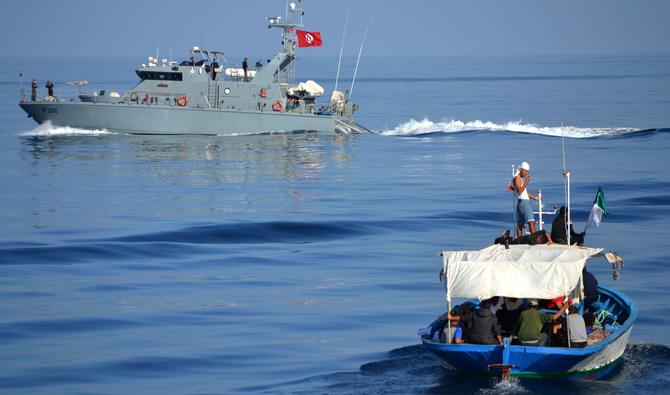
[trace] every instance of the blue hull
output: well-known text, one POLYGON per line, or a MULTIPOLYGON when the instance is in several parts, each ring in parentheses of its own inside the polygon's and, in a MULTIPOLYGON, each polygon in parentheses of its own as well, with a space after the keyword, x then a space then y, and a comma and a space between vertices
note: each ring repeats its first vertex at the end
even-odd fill
POLYGON ((521 377, 552 378, 566 377, 585 380, 595 379, 604 377, 614 369, 616 363, 624 352, 633 324, 637 317, 637 306, 624 294, 599 286, 600 300, 607 306, 618 326, 614 333, 605 339, 584 348, 544 347, 532 347, 512 345, 501 346, 497 345, 450 344, 434 342, 427 339, 422 339, 424 346, 441 358, 446 368, 462 372, 500 375, 500 369, 489 370, 489 365, 497 364, 514 365, 509 375, 521 377))

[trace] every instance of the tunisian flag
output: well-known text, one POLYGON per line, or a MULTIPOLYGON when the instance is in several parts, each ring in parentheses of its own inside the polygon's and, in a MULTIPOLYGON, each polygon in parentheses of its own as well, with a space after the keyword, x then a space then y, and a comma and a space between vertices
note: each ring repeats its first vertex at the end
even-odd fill
POLYGON ((322 47, 322 41, 321 37, 320 32, 311 32, 296 30, 296 33, 298 41, 298 47, 306 47, 315 46, 322 47))

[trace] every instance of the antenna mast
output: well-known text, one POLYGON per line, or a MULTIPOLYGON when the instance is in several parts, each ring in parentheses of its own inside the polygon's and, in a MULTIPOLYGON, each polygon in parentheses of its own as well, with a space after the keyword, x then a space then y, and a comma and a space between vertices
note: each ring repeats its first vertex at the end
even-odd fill
POLYGON ((350 90, 349 93, 349 99, 351 99, 353 92, 354 85, 360 60, 363 48, 364 43, 366 39, 370 26, 373 20, 373 17, 371 16, 363 37, 359 51, 355 69, 350 90))
POLYGON ((347 11, 345 19, 345 23, 343 32, 341 45, 338 62, 334 91, 337 91, 339 79, 340 72, 341 62, 343 51, 345 38, 348 25, 349 13, 350 13, 351 3, 350 3, 347 9, 347 11))

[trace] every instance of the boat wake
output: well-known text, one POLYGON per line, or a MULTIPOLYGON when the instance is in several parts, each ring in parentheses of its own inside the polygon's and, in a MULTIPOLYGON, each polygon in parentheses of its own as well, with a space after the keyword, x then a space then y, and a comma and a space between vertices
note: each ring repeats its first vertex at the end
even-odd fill
POLYGON ((42 124, 41 124, 34 129, 33 130, 21 133, 22 136, 44 137, 61 136, 91 136, 110 135, 115 133, 110 132, 105 129, 83 129, 66 126, 57 126, 50 124, 52 123, 48 121, 42 124))
POLYGON ((326 393, 330 394, 373 393, 403 394, 410 393, 467 393, 485 395, 537 394, 585 394, 604 393, 612 395, 635 393, 656 393, 670 385, 670 380, 667 376, 667 370, 670 363, 670 348, 661 344, 633 343, 628 345, 621 362, 608 379, 586 381, 523 379, 513 377, 508 381, 503 381, 498 377, 461 374, 444 369, 437 358, 419 345, 414 345, 392 350, 383 359, 363 364, 358 371, 332 373, 301 379, 296 381, 243 388, 242 392, 259 392, 276 391, 303 394, 326 393))
POLYGON ((533 134, 558 137, 587 138, 606 136, 617 136, 633 132, 638 132, 640 129, 630 128, 581 128, 573 126, 542 126, 516 121, 499 124, 493 122, 476 120, 474 121, 465 122, 458 120, 444 120, 437 123, 425 118, 419 121, 412 119, 407 122, 401 124, 390 130, 382 131, 381 135, 398 136, 418 136, 439 133, 456 133, 478 131, 507 132, 533 134))

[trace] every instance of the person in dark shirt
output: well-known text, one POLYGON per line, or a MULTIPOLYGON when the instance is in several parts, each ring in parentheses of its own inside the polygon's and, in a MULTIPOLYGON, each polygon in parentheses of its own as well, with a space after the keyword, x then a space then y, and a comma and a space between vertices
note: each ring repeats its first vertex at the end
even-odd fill
POLYGON ((502 344, 501 330, 496 317, 491 311, 491 303, 488 299, 481 303, 480 308, 470 312, 464 318, 465 336, 466 342, 477 344, 502 344))
POLYGON ((48 91, 48 96, 54 96, 54 85, 52 81, 48 80, 46 84, 46 87, 48 91))
POLYGON ((249 69, 248 63, 248 59, 249 58, 245 57, 242 63, 242 66, 244 74, 244 79, 247 80, 248 76, 248 67, 249 69))
MULTIPOLYGON (((551 237, 553 241, 559 244, 567 244, 566 227, 568 211, 566 207, 562 206, 559 211, 559 213, 553 221, 551 230, 551 237)), ((584 244, 585 232, 579 233, 575 232, 572 223, 569 227, 571 244, 581 246, 584 244)))
POLYGON ((584 307, 588 310, 590 310, 591 306, 598 298, 598 282, 594 275, 588 271, 584 267, 582 271, 583 282, 584 290, 584 307))
POLYGON ((549 245, 553 244, 551 236, 547 234, 546 230, 541 230, 535 232, 531 234, 524 235, 516 238, 511 238, 507 232, 503 236, 499 237, 494 240, 494 244, 526 244, 530 245, 545 244, 549 245))
POLYGON ((32 80, 31 89, 31 101, 36 101, 38 85, 36 80, 34 79, 32 80))
POLYGON ((212 75, 212 80, 216 80, 217 69, 218 69, 220 65, 216 59, 214 59, 211 65, 212 75))
POLYGON ((508 338, 512 333, 515 325, 522 311, 521 304, 521 299, 505 297, 502 306, 496 313, 496 317, 501 328, 501 335, 508 338))
POLYGON ((533 233, 521 236, 514 239, 510 244, 527 244, 531 245, 544 244, 551 245, 552 241, 551 237, 547 234, 546 230, 541 230, 533 233))

